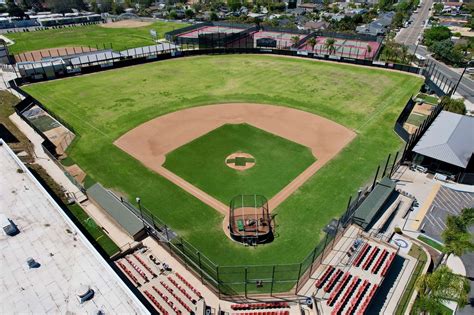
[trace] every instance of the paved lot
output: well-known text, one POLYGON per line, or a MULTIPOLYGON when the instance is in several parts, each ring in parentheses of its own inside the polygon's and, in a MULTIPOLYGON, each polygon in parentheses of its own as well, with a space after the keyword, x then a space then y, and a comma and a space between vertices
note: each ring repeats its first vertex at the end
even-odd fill
POLYGON ((474 193, 456 191, 445 187, 441 187, 432 204, 422 224, 422 229, 425 229, 425 234, 441 242, 441 232, 445 229, 446 225, 445 223, 447 215, 456 215, 460 213, 461 209, 474 206, 474 193))

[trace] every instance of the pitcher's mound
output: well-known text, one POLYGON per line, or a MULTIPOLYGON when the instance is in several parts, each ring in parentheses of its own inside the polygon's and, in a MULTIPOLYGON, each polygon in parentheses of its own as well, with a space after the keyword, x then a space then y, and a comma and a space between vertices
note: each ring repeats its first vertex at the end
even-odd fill
POLYGON ((228 156, 225 160, 226 165, 231 168, 241 171, 246 170, 253 167, 255 164, 255 158, 251 155, 247 153, 240 152, 236 152, 228 156))

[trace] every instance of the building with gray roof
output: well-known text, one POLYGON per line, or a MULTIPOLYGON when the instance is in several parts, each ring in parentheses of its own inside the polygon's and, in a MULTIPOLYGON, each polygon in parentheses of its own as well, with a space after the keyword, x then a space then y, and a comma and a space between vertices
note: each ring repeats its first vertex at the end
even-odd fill
POLYGON ((417 163, 427 167, 433 171, 451 174, 456 174, 460 172, 474 172, 474 161, 473 157, 474 149, 474 117, 466 116, 445 111, 442 111, 427 130, 412 150, 416 155, 414 159, 417 163))

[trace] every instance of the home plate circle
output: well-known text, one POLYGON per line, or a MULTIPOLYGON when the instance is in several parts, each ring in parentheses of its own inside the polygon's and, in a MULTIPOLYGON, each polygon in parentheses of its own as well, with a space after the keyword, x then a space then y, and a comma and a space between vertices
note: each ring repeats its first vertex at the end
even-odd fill
POLYGON ((236 170, 243 171, 252 168, 255 164, 255 158, 250 154, 242 152, 235 152, 237 153, 233 153, 226 157, 225 162, 227 166, 231 168, 236 170))

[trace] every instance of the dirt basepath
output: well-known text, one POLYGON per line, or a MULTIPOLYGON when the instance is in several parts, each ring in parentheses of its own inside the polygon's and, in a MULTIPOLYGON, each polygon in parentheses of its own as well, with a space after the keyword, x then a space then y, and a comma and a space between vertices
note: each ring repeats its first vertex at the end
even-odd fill
POLYGON ((280 204, 355 138, 356 134, 351 130, 330 120, 307 112, 280 106, 256 104, 237 103, 212 105, 191 108, 171 113, 151 120, 131 130, 116 140, 114 144, 150 168, 190 193, 202 201, 225 215, 228 213, 228 206, 161 166, 165 163, 166 154, 199 137, 227 123, 237 124, 242 123, 247 123, 271 133, 309 147, 317 160, 272 198, 269 202, 270 212, 280 204))

